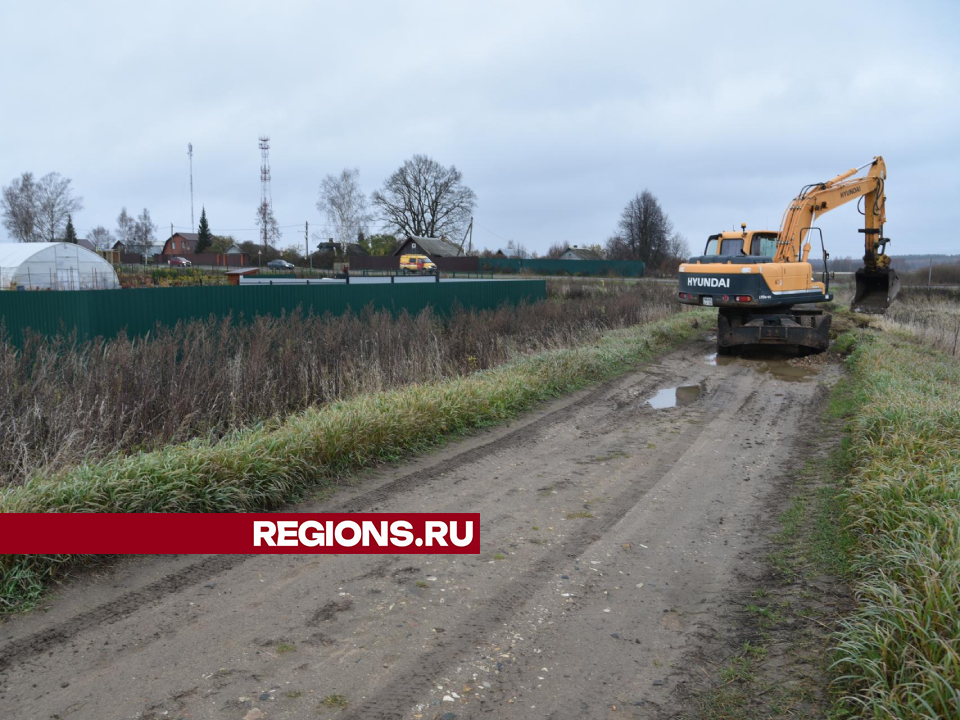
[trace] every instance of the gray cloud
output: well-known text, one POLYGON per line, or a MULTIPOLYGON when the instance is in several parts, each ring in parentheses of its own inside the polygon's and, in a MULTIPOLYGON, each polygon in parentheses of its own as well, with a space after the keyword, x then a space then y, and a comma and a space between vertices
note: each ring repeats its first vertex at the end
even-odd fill
MULTIPOLYGON (((272 137, 273 200, 280 225, 323 225, 314 203, 321 176, 356 165, 369 192, 413 152, 456 164, 478 196, 476 240, 494 249, 510 237, 542 252, 552 241, 602 242, 614 228, 620 209, 634 193, 649 187, 694 247, 709 233, 741 223, 776 228, 785 204, 803 184, 826 178, 883 153, 890 169, 888 223, 893 252, 958 251, 946 218, 960 192, 960 112, 957 33, 960 10, 954 3, 892 3, 873 1, 812 9, 773 3, 516 2, 512 3, 363 3, 346 7, 316 3, 211 3, 6 5, 0 12, 0 59, 7 72, 0 118, 0 184, 25 171, 58 171, 72 178, 87 207, 75 220, 81 232, 100 223, 112 227, 119 209, 148 207, 161 228, 190 225, 186 143, 194 142, 196 206, 205 205, 214 229, 239 229, 233 234, 250 239, 260 190, 258 134, 272 137)), ((857 214, 851 206, 825 216, 821 223, 833 255, 860 255, 857 214)), ((283 243, 301 241, 303 232, 289 227, 283 243)))

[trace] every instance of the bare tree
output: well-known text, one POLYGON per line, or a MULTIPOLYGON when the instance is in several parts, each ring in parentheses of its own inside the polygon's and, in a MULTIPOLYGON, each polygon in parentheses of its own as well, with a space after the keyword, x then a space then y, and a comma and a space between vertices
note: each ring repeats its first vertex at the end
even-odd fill
POLYGON ((102 250, 111 248, 115 241, 113 234, 107 229, 101 225, 95 227, 88 232, 87 240, 93 244, 96 249, 102 250))
POLYGON ((134 241, 135 221, 128 213, 124 206, 117 218, 117 230, 116 235, 118 240, 123 243, 124 247, 131 252, 133 252, 131 246, 134 241))
POLYGON ((36 182, 32 173, 27 172, 4 188, 0 197, 0 206, 3 210, 4 225, 14 238, 21 242, 54 242, 64 235, 69 215, 83 209, 82 198, 73 196, 70 186, 72 180, 63 177, 58 173, 49 173, 36 182))
POLYGON ((81 197, 74 197, 70 188, 71 180, 63 177, 57 172, 46 174, 39 182, 38 186, 39 192, 38 223, 41 234, 45 241, 54 242, 63 237, 70 215, 83 209, 83 202, 81 197))
POLYGON ((338 175, 327 175, 321 182, 317 204, 317 209, 326 216, 333 228, 336 241, 345 249, 348 243, 357 242, 360 237, 365 236, 370 217, 367 210, 366 198, 359 186, 359 170, 346 168, 338 175))
POLYGON ((3 187, 0 199, 0 206, 3 210, 4 220, 4 225, 14 239, 20 242, 35 242, 40 240, 38 229, 38 201, 37 197, 38 189, 31 172, 24 172, 21 177, 13 180, 10 185, 3 187))
POLYGON ((524 245, 513 240, 509 240, 505 250, 507 255, 512 258, 519 259, 525 259, 531 257, 529 252, 524 245))
POLYGON ((619 224, 619 234, 608 241, 607 248, 610 259, 624 259, 641 260, 651 267, 657 268, 670 253, 670 239, 674 227, 654 195, 647 190, 644 191, 630 200, 622 212, 619 224))
POLYGON ((455 166, 445 167, 425 155, 414 155, 384 182, 383 188, 373 194, 372 201, 386 222, 399 233, 423 237, 437 237, 442 236, 459 237, 463 235, 476 204, 476 194, 462 183, 462 174, 455 166))
POLYGON ((607 258, 611 260, 626 260, 637 259, 633 256, 633 252, 623 237, 619 235, 612 235, 606 242, 605 254, 607 258))
POLYGON ((685 236, 678 232, 674 232, 670 237, 668 245, 669 255, 673 258, 682 260, 690 256, 690 252, 689 245, 685 236))
POLYGON ((157 243, 155 232, 157 226, 152 222, 148 208, 144 208, 142 212, 133 224, 131 240, 127 250, 143 254, 147 254, 152 246, 157 243))
POLYGON ((274 215, 272 207, 269 201, 263 200, 258 207, 256 221, 257 226, 260 230, 263 248, 268 247, 271 242, 275 244, 279 240, 281 235, 279 225, 274 215))
POLYGON ((548 249, 545 257, 552 259, 559 259, 569 246, 565 243, 559 242, 553 242, 548 249))

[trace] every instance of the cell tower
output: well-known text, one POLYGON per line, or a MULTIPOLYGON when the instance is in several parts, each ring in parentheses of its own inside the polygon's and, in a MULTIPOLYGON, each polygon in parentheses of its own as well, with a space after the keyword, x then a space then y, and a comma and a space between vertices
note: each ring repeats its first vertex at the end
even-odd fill
POLYGON ((261 200, 259 213, 261 221, 261 244, 265 249, 269 239, 270 229, 268 220, 272 217, 272 195, 270 187, 271 176, 269 162, 269 137, 262 134, 259 138, 259 145, 262 160, 261 169, 261 200))
POLYGON ((196 227, 194 223, 194 205, 193 182, 192 164, 193 150, 192 143, 188 143, 188 150, 190 174, 190 185, 191 207, 191 230, 194 230, 196 227))

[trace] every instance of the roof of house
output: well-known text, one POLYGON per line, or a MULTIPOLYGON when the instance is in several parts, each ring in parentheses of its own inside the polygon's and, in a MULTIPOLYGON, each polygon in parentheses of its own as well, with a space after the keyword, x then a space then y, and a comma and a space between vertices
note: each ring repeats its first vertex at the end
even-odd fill
MULTIPOLYGON (((160 246, 160 250, 153 254, 162 254, 164 250, 168 247, 175 238, 181 238, 182 242, 181 244, 186 243, 187 247, 171 248, 181 253, 185 252, 194 253, 198 240, 198 233, 185 233, 177 232, 172 235, 160 246)), ((150 251, 153 252, 153 247, 150 251)))
MULTIPOLYGON (((369 255, 368 250, 363 246, 357 243, 346 243, 346 253, 349 255, 369 255)), ((324 242, 318 244, 317 251, 320 252, 338 252, 340 249, 340 243, 336 242, 324 242)))
POLYGON ((408 243, 412 241, 417 244, 417 248, 430 257, 454 257, 462 254, 459 247, 444 238, 430 238, 414 236, 407 236, 401 245, 393 254, 398 255, 410 252, 405 249, 408 243))
POLYGON ((92 251, 96 251, 96 246, 92 242, 84 238, 80 238, 77 240, 77 244, 84 248, 92 251))
POLYGON ((602 255, 594 250, 586 248, 581 248, 575 246, 567 248, 564 254, 571 253, 577 256, 581 260, 603 260, 602 255))

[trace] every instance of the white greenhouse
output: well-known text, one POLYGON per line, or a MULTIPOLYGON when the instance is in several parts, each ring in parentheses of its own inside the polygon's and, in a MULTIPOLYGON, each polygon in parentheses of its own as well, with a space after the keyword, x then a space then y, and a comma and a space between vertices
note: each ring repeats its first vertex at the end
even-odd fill
POLYGON ((0 243, 0 290, 16 290, 22 288, 29 290, 65 290, 116 289, 120 287, 116 272, 109 262, 96 253, 71 243, 0 243))

